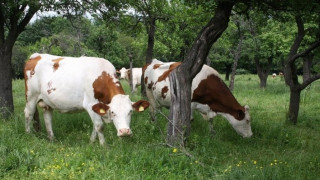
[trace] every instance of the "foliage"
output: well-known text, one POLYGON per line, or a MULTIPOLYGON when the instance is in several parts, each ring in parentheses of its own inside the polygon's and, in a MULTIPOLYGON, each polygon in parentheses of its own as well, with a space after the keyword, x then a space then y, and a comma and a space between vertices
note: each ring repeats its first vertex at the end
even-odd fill
MULTIPOLYGON (((240 138, 223 117, 217 117, 214 123, 216 132, 213 138, 209 133, 208 122, 204 121, 199 113, 195 113, 195 118, 192 124, 192 133, 188 141, 186 150, 193 156, 186 156, 183 150, 164 146, 165 138, 166 119, 159 114, 157 122, 151 122, 148 112, 133 114, 131 125, 134 135, 129 138, 120 138, 116 136, 115 129, 112 124, 106 124, 104 130, 107 146, 102 148, 98 143, 90 144, 89 140, 92 128, 92 123, 87 113, 69 114, 61 114, 54 111, 53 122, 53 129, 57 139, 51 143, 47 139, 42 118, 42 131, 38 134, 34 133, 26 134, 24 130, 24 120, 23 109, 25 104, 24 87, 24 80, 16 80, 13 85, 14 99, 16 111, 10 120, 0 120, 0 158, 0 179, 140 179, 191 179, 317 179, 320 172, 319 138, 320 122, 318 116, 319 103, 313 101, 320 98, 319 90, 320 86, 320 81, 313 83, 310 89, 302 92, 301 112, 299 118, 299 123, 296 127, 285 123, 285 113, 288 108, 286 104, 289 98, 289 89, 280 78, 268 79, 269 86, 262 92, 258 87, 258 77, 253 75, 237 75, 236 79, 237 85, 234 90, 234 94, 241 104, 249 104, 252 121, 253 138, 248 139, 240 138)), ((130 94, 132 100, 140 100, 140 94, 130 94)), ((127 82, 121 81, 127 93, 130 89, 127 82)))

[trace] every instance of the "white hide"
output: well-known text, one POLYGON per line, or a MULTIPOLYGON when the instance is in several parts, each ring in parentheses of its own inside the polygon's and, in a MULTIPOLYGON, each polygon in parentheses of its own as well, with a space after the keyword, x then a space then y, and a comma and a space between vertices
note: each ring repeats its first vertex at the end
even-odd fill
POLYGON ((113 78, 113 82, 119 84, 118 79, 115 77, 116 71, 113 65, 105 59, 92 57, 81 57, 77 58, 71 57, 62 57, 45 54, 34 53, 30 58, 31 59, 41 55, 41 59, 37 64, 33 75, 30 74, 31 71, 27 71, 27 103, 25 108, 26 124, 26 131, 30 133, 30 126, 33 115, 36 109, 36 104, 40 101, 40 107, 44 107, 49 106, 50 108, 44 109, 45 120, 49 138, 52 139, 53 135, 51 124, 51 108, 63 112, 72 112, 82 110, 86 110, 90 116, 94 124, 91 141, 95 140, 98 133, 100 144, 104 144, 103 127, 102 118, 107 122, 113 122, 119 135, 119 130, 124 129, 128 129, 128 135, 131 135, 130 124, 132 108, 132 103, 127 95, 116 95, 108 105, 110 108, 106 115, 102 117, 92 110, 92 106, 100 102, 94 97, 93 82, 105 71, 109 76, 113 78), (59 57, 64 59, 59 62, 59 66, 56 70, 53 68, 54 64, 53 60, 58 59, 59 57))
MULTIPOLYGON (((142 68, 132 68, 132 77, 133 91, 136 91, 137 87, 137 86, 141 85, 142 68)), ((130 69, 127 69, 123 67, 119 70, 120 74, 120 79, 124 79, 128 81, 129 81, 129 77, 128 72, 130 69)))

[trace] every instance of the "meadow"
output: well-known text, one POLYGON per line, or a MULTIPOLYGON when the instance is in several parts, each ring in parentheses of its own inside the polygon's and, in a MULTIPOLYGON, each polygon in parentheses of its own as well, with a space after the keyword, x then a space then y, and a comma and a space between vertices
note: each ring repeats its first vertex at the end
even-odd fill
MULTIPOLYGON (((13 85, 15 112, 9 120, 0 119, 0 179, 153 179, 277 179, 319 179, 320 171, 320 116, 318 115, 320 107, 320 81, 314 83, 306 90, 302 91, 299 117, 297 125, 292 125, 286 122, 286 113, 288 109, 289 89, 280 78, 268 78, 267 88, 262 91, 259 87, 259 81, 257 75, 236 75, 234 95, 242 105, 248 104, 250 108, 253 136, 245 139, 239 136, 227 121, 221 117, 217 117, 214 122, 216 136, 210 136, 208 123, 196 112, 195 119, 192 123, 192 131, 185 149, 192 156, 186 156, 182 149, 165 146, 167 120, 159 113, 157 122, 151 122, 148 111, 141 113, 134 113, 132 117, 131 126, 134 136, 127 138, 117 138, 115 127, 111 124, 105 124, 104 134, 106 138, 106 147, 101 147, 98 142, 89 143, 92 127, 92 123, 86 112, 74 114, 63 114, 55 112, 53 118, 53 129, 56 139, 52 142, 48 141, 41 112, 42 132, 26 134, 24 127, 24 116, 23 111, 25 103, 24 86, 24 80, 14 80, 13 85)), ((142 96, 138 93, 129 95, 133 101, 139 100, 142 96)), ((122 81, 124 88, 128 92, 128 82, 122 81)), ((162 110, 166 114, 168 110, 162 110)))

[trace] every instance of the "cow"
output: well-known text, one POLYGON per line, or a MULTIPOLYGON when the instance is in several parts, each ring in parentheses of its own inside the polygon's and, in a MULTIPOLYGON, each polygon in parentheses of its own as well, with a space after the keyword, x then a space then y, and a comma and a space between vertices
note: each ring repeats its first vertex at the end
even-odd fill
MULTIPOLYGON (((132 78, 133 92, 135 92, 138 86, 141 85, 142 68, 132 68, 132 78)), ((128 81, 129 83, 130 77, 130 71, 131 73, 130 69, 127 69, 123 67, 118 71, 120 74, 120 79, 124 79, 128 81)))
POLYGON ((275 73, 274 73, 272 74, 272 78, 274 78, 278 75, 275 73))
MULTIPOLYGON (((219 73, 214 69, 206 65, 203 65, 202 69, 195 77, 192 82, 192 88, 191 109, 199 111, 202 116, 211 123, 210 129, 212 132, 212 119, 218 114, 226 118, 238 134, 244 137, 248 137, 252 136, 250 115, 249 114, 249 106, 241 106, 221 79, 219 73)), ((144 82, 146 87, 146 93, 150 106, 150 113, 153 120, 155 117, 156 110, 162 107, 170 108, 171 103, 169 73, 181 64, 181 62, 169 62, 165 63, 155 59, 151 63, 144 66, 143 71, 144 82)))
POLYGON ((37 119, 37 104, 43 109, 43 113, 46 129, 50 140, 54 140, 54 134, 52 130, 52 111, 56 110, 63 113, 71 112, 75 112, 83 110, 87 111, 93 123, 93 129, 90 140, 91 142, 95 141, 98 134, 100 144, 102 145, 106 142, 103 133, 103 121, 106 123, 113 123, 117 131, 117 136, 129 136, 133 134, 130 128, 131 115, 133 110, 140 112, 148 108, 150 102, 143 100, 133 102, 129 99, 129 95, 125 95, 124 91, 117 77, 115 68, 110 62, 102 58, 90 57, 64 57, 45 54, 34 53, 26 63, 24 69, 25 83, 26 105, 24 110, 25 116, 25 124, 26 132, 30 134, 30 126, 32 119, 37 119))

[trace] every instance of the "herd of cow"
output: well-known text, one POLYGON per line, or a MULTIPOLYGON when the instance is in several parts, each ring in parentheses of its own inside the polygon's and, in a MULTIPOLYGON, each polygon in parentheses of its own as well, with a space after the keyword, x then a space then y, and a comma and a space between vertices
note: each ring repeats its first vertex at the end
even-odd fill
MULTIPOLYGON (((26 100, 25 112, 25 122, 26 132, 31 132, 31 124, 32 120, 39 121, 37 110, 37 105, 43 109, 43 115, 46 129, 50 140, 54 138, 52 127, 52 111, 56 110, 60 112, 74 112, 83 110, 87 111, 93 123, 93 129, 90 141, 95 142, 97 135, 101 146, 106 142, 103 133, 103 121, 106 123, 113 123, 117 131, 117 136, 129 136, 133 134, 130 128, 131 115, 133 111, 142 112, 149 107, 151 118, 155 120, 155 115, 156 111, 163 107, 169 108, 171 100, 170 94, 169 73, 182 63, 176 62, 162 62, 155 59, 151 63, 146 65, 142 68, 133 68, 132 71, 124 68, 118 71, 115 68, 110 62, 102 58, 90 57, 65 57, 34 53, 26 63, 24 71, 26 100), (132 102, 129 97, 124 91, 118 78, 117 71, 120 75, 120 78, 127 79, 131 76, 134 90, 141 84, 141 78, 145 84, 148 101, 144 100, 140 100, 136 102, 132 102)), ((215 116, 219 114, 226 118, 239 135, 243 137, 248 137, 252 136, 249 108, 248 106, 241 106, 224 83, 220 78, 218 72, 205 64, 202 69, 192 81, 192 99, 191 108, 200 112, 203 118, 210 121, 210 129, 212 129, 212 121, 215 116)))

